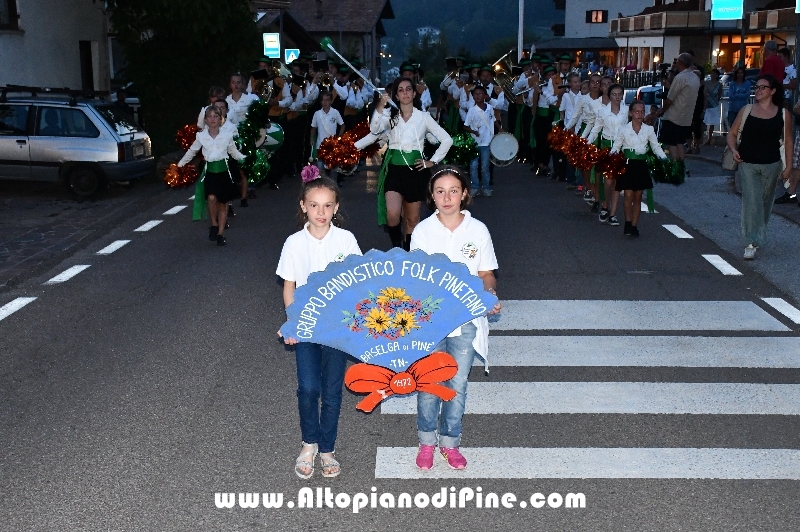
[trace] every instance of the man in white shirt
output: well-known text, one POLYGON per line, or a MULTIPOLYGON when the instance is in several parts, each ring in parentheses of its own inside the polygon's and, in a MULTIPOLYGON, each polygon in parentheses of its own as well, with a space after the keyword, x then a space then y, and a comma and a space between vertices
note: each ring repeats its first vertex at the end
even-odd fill
POLYGON ((479 85, 473 89, 472 94, 475 104, 469 109, 465 123, 465 129, 472 134, 478 146, 478 156, 471 161, 470 169, 471 181, 471 189, 470 193, 473 197, 481 193, 487 197, 492 197, 490 178, 490 160, 489 145, 494 135, 495 114, 493 107, 485 102, 487 89, 479 85), (479 181, 479 163, 481 176, 479 181))

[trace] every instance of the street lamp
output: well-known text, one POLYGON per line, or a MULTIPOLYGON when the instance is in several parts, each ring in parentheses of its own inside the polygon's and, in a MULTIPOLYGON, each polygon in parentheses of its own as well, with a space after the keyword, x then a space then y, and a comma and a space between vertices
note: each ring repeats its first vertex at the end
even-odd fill
POLYGON ((659 62, 660 58, 658 55, 655 55, 653 59, 653 71, 655 71, 657 70, 657 66, 659 62))

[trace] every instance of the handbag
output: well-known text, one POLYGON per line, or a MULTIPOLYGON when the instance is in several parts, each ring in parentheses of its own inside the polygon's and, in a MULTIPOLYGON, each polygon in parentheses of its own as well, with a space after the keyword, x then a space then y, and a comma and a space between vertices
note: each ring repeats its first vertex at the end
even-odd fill
MULTIPOLYGON (((722 155, 721 166, 723 170, 734 171, 738 170, 738 164, 733 157, 733 153, 727 145, 722 155)), ((741 138, 742 131, 746 120, 749 115, 752 108, 752 104, 748 104, 743 108, 744 112, 737 134, 737 140, 736 145, 739 146, 741 138)))

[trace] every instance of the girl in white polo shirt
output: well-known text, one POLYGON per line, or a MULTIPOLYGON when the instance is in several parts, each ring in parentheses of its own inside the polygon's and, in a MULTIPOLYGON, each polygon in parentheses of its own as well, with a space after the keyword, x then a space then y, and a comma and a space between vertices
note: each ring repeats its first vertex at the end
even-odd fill
MULTIPOLYGON (((347 354, 342 351, 315 343, 299 342, 295 338, 287 337, 284 342, 295 347, 298 382, 298 404, 303 446, 295 465, 295 472, 302 480, 313 476, 315 457, 320 454, 322 473, 324 477, 337 477, 341 466, 334 456, 347 354)), ((283 301, 286 308, 293 302, 296 288, 305 285, 311 273, 323 271, 331 261, 341 262, 350 254, 362 255, 353 233, 340 228, 342 218, 339 214, 339 189, 331 179, 322 177, 304 184, 301 193, 299 217, 304 224, 303 229, 291 235, 284 243, 276 273, 284 280, 283 301)))
MULTIPOLYGON (((490 234, 485 225, 471 216, 470 212, 464 209, 471 203, 468 189, 470 182, 468 177, 451 168, 445 168, 432 176, 429 185, 429 206, 435 213, 418 224, 412 234, 411 249, 419 249, 429 254, 443 253, 452 261, 466 264, 471 274, 481 277, 485 290, 495 294, 496 280, 493 271, 498 267, 490 234)), ((486 360, 488 348, 488 321, 485 316, 477 318, 455 330, 437 345, 433 351, 443 351, 452 355, 458 365, 457 375, 443 384, 457 392, 456 397, 450 401, 443 401, 437 396, 422 392, 417 395, 419 449, 415 464, 422 470, 432 469, 435 449, 438 443, 440 453, 452 469, 464 469, 468 463, 459 450, 468 376, 476 353, 486 360)), ((501 306, 499 302, 489 313, 498 314, 501 306)))

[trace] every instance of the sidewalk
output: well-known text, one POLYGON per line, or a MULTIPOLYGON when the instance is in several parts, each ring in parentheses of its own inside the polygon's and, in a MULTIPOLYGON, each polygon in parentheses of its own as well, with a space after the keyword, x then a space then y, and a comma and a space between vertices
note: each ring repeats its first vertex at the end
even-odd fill
MULTIPOLYGON (((725 148, 724 137, 714 137, 715 145, 709 146, 701 146, 699 155, 687 154, 687 159, 692 160, 700 160, 717 165, 720 171, 719 175, 731 175, 732 172, 722 170, 721 165, 722 156, 725 148)), ((796 204, 781 204, 773 206, 773 213, 782 217, 789 221, 800 225, 800 207, 796 204)), ((776 199, 784 194, 785 190, 781 181, 779 181, 775 195, 776 199)), ((735 193, 741 196, 741 192, 737 177, 735 183, 735 193)))
POLYGON ((77 201, 58 184, 5 181, 0 181, 0 290, 13 286, 24 279, 42 272, 77 250, 85 247, 130 215, 146 208, 168 190, 162 182, 148 181, 137 182, 132 188, 117 186, 109 188, 97 200, 77 201))

